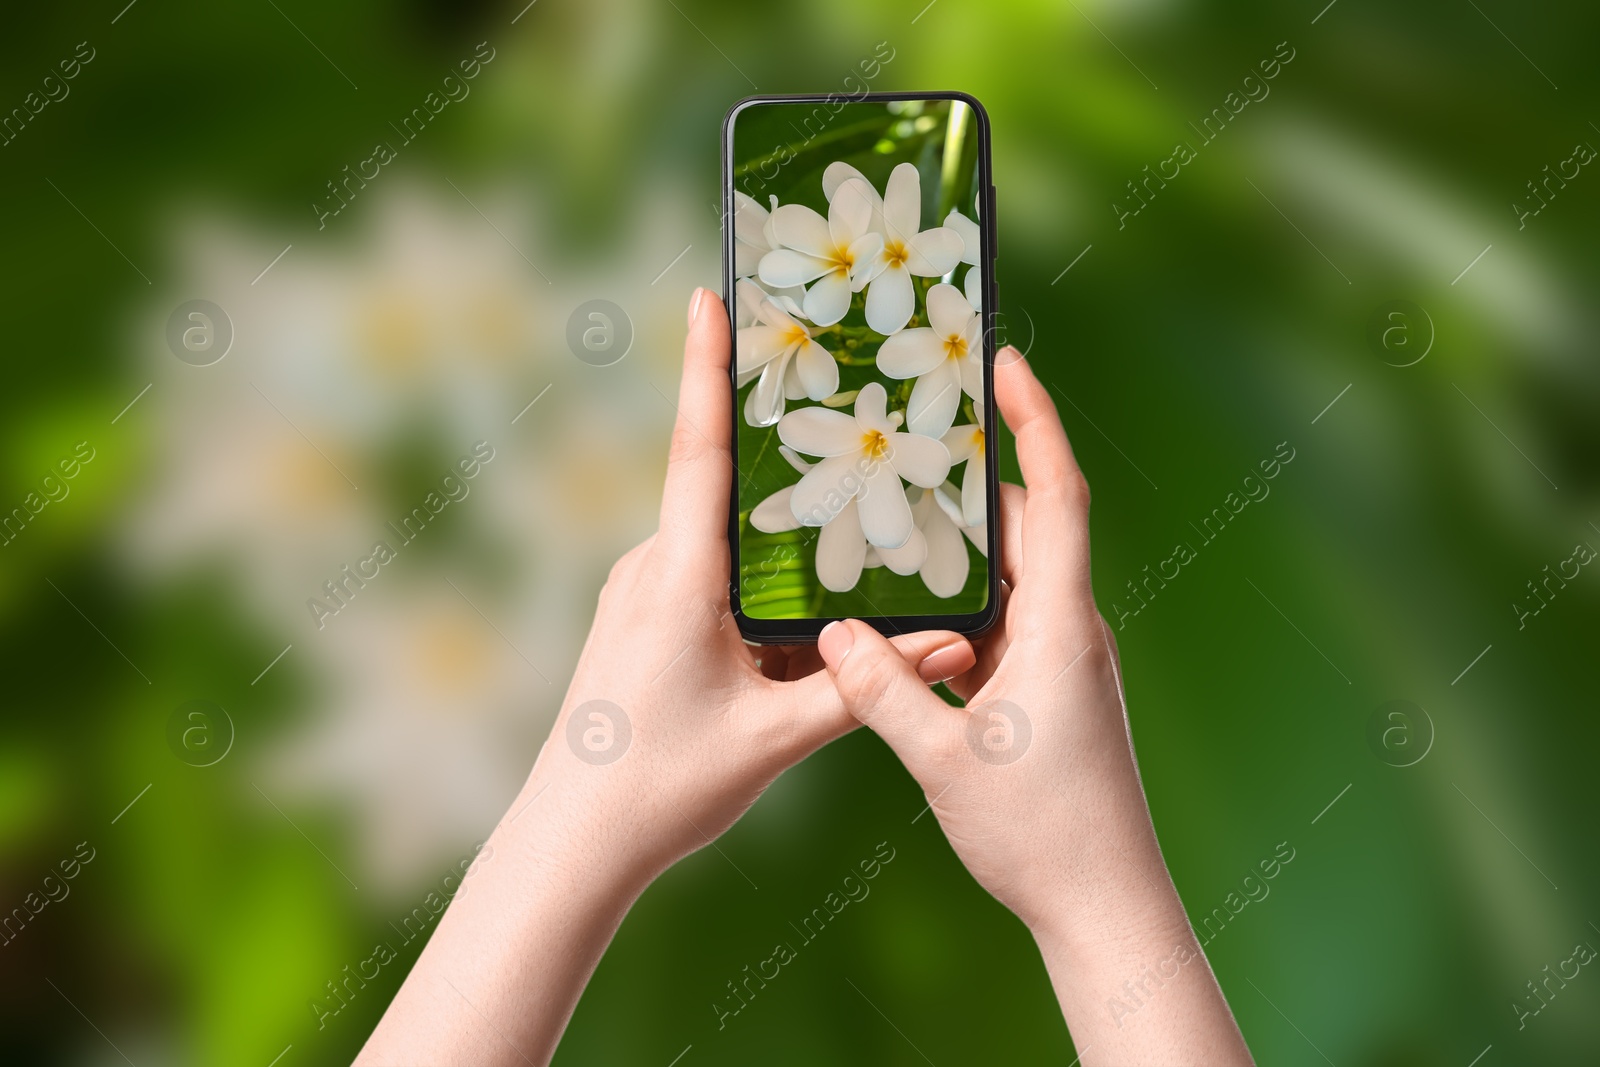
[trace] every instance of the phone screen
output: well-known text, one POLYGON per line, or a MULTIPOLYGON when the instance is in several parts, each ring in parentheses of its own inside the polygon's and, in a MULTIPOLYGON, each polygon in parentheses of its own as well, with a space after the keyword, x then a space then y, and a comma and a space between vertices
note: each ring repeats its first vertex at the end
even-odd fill
POLYGON ((734 553, 733 600, 746 634, 773 639, 814 634, 821 624, 786 626, 780 622, 856 617, 892 630, 938 626, 975 632, 988 622, 993 597, 991 511, 994 505, 989 310, 992 244, 984 229, 991 214, 987 118, 973 104, 957 96, 749 101, 731 112, 725 132, 729 267, 735 336, 736 498, 730 524, 734 553))

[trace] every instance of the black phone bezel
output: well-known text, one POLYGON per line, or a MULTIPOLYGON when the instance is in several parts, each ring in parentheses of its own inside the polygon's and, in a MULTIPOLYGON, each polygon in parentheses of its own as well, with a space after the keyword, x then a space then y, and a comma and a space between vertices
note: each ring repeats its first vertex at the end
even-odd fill
MULTIPOLYGON (((987 111, 975 97, 961 91, 930 91, 922 92, 879 92, 860 94, 762 94, 743 98, 729 109, 722 126, 722 225, 723 287, 731 337, 736 333, 735 269, 733 215, 734 122, 748 108, 771 104, 818 104, 910 101, 915 100, 960 100, 972 110, 978 132, 979 188, 984 192, 986 210, 980 228, 982 251, 982 324, 987 478, 988 595, 984 609, 974 613, 952 614, 864 616, 861 620, 887 636, 930 630, 949 630, 975 638, 993 627, 999 614, 998 459, 997 416, 994 405, 996 209, 991 156, 991 127, 987 111)), ((832 618, 765 619, 749 616, 741 608, 739 582, 739 515, 737 477, 730 487, 728 538, 730 554, 729 601, 731 613, 744 639, 757 644, 812 644, 832 618)), ((734 471, 738 472, 738 412, 735 360, 730 358, 730 385, 734 390, 730 454, 734 471)))

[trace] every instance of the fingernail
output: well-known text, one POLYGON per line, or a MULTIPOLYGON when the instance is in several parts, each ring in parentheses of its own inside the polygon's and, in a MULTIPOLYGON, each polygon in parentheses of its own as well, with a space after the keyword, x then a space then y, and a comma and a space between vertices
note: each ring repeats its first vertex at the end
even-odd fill
POLYGON ((1004 362, 1008 363, 1022 361, 1024 360, 1022 353, 1013 346, 1008 344, 1001 349, 997 355, 997 362, 999 357, 1005 357, 1004 362))
POLYGON ((821 631, 818 640, 818 650, 830 670, 837 671, 852 647, 855 639, 852 629, 844 623, 836 621, 831 623, 821 631))
POLYGON ((688 325, 692 328, 695 322, 705 295, 706 291, 703 287, 697 287, 692 295, 688 310, 688 325))
POLYGON ((970 666, 969 657, 963 644, 958 643, 946 646, 936 650, 923 659, 918 666, 918 674, 925 682, 932 684, 946 681, 965 671, 970 666))

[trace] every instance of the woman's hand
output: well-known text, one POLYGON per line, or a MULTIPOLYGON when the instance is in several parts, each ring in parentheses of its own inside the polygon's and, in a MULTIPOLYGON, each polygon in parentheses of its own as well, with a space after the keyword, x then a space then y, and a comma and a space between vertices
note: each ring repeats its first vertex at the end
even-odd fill
MULTIPOLYGON (((542 794, 538 804, 631 860, 645 881, 726 831, 780 773, 823 745, 860 724, 844 707, 814 648, 753 650, 743 640, 729 609, 728 501, 734 473, 729 444, 734 429, 729 367, 728 317, 716 295, 701 288, 691 301, 689 335, 658 533, 619 559, 601 593, 595 619, 551 737, 530 777, 527 795, 542 794)), ((969 670, 975 658, 969 642, 952 632, 930 632, 896 638, 897 655, 931 682, 969 670)))
POLYGON ((892 747, 922 787, 950 843, 976 879, 1029 926, 1041 946, 1083 1063, 1250 1063, 1246 1048, 1195 940, 1162 860, 1134 759, 1115 644, 1093 601, 1089 560, 1088 491, 1048 393, 1013 348, 996 361, 995 395, 999 410, 1014 432, 1025 488, 1004 484, 999 495, 1003 621, 982 643, 975 667, 949 683, 968 708, 954 709, 936 697, 876 631, 857 621, 832 624, 820 637, 819 648, 848 708, 892 747))
MULTIPOLYGON (((759 659, 743 641, 729 610, 728 509, 733 473, 729 322, 716 295, 700 288, 690 304, 690 327, 658 533, 625 555, 612 569, 560 714, 526 784, 481 853, 469 894, 458 895, 357 1062, 363 1063, 541 1064, 547 1062, 593 969, 634 899, 669 865, 724 833, 784 769, 859 723, 842 703, 814 648, 763 650, 759 659)), ((891 647, 911 676, 937 681, 969 670, 976 659, 968 641, 949 632, 898 636, 891 647)))

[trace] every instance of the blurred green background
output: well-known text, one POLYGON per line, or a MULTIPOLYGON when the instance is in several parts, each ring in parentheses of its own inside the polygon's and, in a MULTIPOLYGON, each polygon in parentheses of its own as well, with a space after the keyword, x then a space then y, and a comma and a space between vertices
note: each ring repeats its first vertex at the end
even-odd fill
MULTIPOLYGON (((688 292, 718 282, 718 125, 731 102, 752 92, 847 91, 862 59, 889 54, 872 89, 966 89, 994 120, 1001 313, 1052 389, 1094 490, 1095 583, 1118 634, 1144 780, 1174 878, 1197 924, 1285 841, 1296 858, 1206 949, 1261 1063, 1590 1064, 1600 1043, 1600 978, 1585 968, 1534 1015, 1530 982, 1600 937, 1594 829, 1596 574, 1572 561, 1579 542, 1597 546, 1596 183, 1575 145, 1600 145, 1592 7, 1494 3, 797 3, 780 7, 681 0, 216 5, 118 1, 9 10, 0 44, 7 359, 0 400, 0 508, 25 508, 0 550, 4 731, 0 744, 0 915, 0 1033, 6 1060, 19 1063, 334 1064, 352 1057, 415 956, 420 939, 318 1027, 328 983, 370 956, 505 810, 549 726, 610 561, 654 526, 688 292), (320 628, 307 605, 482 440, 494 451, 476 479, 320 628), (175 309, 196 298, 222 307, 235 335, 224 359, 202 368, 177 359, 165 336, 175 309), (633 324, 625 358, 601 368, 573 357, 567 318, 592 299, 614 301, 633 324), (1295 457, 1211 542, 1197 529, 1283 441, 1295 457), (401 146, 374 178, 331 192, 383 139, 401 146), (1177 578, 1131 591, 1187 540, 1196 551, 1177 578), (475 78, 445 83, 487 41, 475 78)), ((683 863, 639 901, 577 1010, 558 1063, 1069 1063, 1075 1054, 1026 931, 965 875, 887 748, 858 733, 795 768, 720 845, 683 863), (723 1030, 711 1005, 882 841, 897 851, 872 888, 723 1030)))

